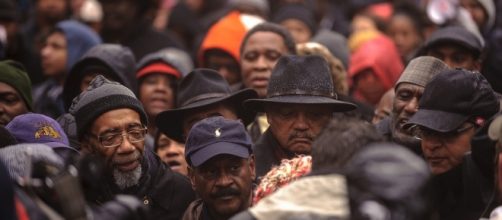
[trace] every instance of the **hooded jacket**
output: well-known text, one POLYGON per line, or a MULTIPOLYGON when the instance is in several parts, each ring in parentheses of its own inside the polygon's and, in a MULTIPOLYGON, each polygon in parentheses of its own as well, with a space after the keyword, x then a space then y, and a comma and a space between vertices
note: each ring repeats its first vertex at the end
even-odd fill
POLYGON ((132 52, 129 48, 115 44, 102 44, 92 48, 86 53, 82 57, 74 66, 71 70, 69 75, 65 83, 63 91, 63 97, 66 111, 68 111, 73 99, 81 93, 80 89, 80 85, 84 77, 84 71, 87 67, 94 66, 99 66, 108 70, 105 75, 120 83, 135 92, 137 91, 137 85, 135 77, 135 67, 136 63, 135 58, 132 52))
MULTIPOLYGON (((101 39, 99 37, 94 31, 83 24, 72 20, 68 20, 57 23, 56 27, 57 29, 64 33, 67 46, 67 54, 66 73, 68 73, 77 60, 92 47, 101 43, 101 39)), ((65 111, 62 94, 63 90, 62 86, 57 83, 54 79, 48 79, 33 89, 34 111, 35 112, 47 115, 53 118, 56 118, 64 113, 65 111)))

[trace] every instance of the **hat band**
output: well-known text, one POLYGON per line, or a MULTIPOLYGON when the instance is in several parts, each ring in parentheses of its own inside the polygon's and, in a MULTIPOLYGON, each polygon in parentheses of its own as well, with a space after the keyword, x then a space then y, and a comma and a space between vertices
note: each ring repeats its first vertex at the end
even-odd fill
POLYGON ((267 98, 271 98, 275 97, 292 95, 293 96, 321 96, 331 98, 338 99, 337 94, 333 92, 327 93, 320 92, 316 91, 307 91, 296 89, 295 90, 283 91, 269 94, 267 98))
POLYGON ((182 107, 193 103, 196 102, 203 100, 214 98, 219 98, 224 97, 229 95, 226 93, 205 93, 207 94, 202 94, 194 97, 182 103, 181 103, 180 107, 182 107))

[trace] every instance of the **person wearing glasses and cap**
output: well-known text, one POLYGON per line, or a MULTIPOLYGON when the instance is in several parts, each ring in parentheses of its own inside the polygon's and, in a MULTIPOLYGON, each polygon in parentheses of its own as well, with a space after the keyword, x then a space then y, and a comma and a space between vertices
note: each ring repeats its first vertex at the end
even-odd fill
POLYGON ((87 90, 74 99, 74 106, 70 111, 75 117, 78 138, 81 144, 81 151, 85 154, 91 154, 104 161, 105 167, 109 169, 111 175, 103 178, 107 180, 101 184, 101 192, 92 192, 101 196, 95 202, 102 203, 118 194, 130 194, 142 199, 144 204, 149 207, 151 219, 180 219, 184 211, 195 197, 189 181, 186 177, 172 171, 156 156, 149 150, 145 148, 145 137, 147 133, 147 115, 141 103, 135 96, 133 92, 121 84, 107 80, 104 76, 98 75, 91 82, 87 90))
MULTIPOLYGON (((476 131, 500 110, 499 103, 492 89, 487 81, 481 74, 477 74, 461 69, 453 69, 440 72, 426 86, 418 105, 418 110, 403 127, 410 128, 416 137, 421 140, 423 155, 433 175, 433 189, 435 193, 433 201, 438 203, 430 207, 435 207, 441 219, 478 219, 481 215, 492 195, 493 183, 486 175, 475 155, 475 151, 479 151, 482 146, 474 145, 472 141, 476 131)), ((483 159, 490 160, 490 156, 483 159)))

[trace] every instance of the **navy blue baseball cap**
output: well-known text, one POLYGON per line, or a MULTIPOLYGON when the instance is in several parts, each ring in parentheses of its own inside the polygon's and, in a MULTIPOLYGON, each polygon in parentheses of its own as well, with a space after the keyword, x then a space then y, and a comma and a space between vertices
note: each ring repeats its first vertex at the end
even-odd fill
POLYGON ((203 119, 196 123, 189 132, 185 147, 185 159, 192 167, 198 167, 210 159, 218 155, 225 154, 236 156, 242 158, 248 158, 252 153, 252 141, 243 124, 237 120, 226 119, 220 116, 203 119))

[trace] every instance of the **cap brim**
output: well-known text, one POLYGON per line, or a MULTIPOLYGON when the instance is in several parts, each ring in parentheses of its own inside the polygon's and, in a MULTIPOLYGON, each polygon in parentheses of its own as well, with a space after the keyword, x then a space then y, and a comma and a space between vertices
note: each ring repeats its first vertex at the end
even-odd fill
POLYGON ((237 112, 237 116, 241 119, 244 125, 248 125, 254 120, 256 113, 252 111, 247 110, 241 105, 244 100, 255 98, 258 96, 255 90, 249 89, 244 89, 227 96, 222 97, 203 100, 184 106, 180 108, 168 110, 162 112, 158 114, 155 120, 156 125, 158 129, 169 137, 179 142, 185 142, 182 137, 182 123, 185 113, 188 111, 207 106, 214 104, 225 102, 232 103, 235 107, 237 112))
POLYGON ((46 143, 41 143, 48 146, 54 149, 67 149, 71 151, 75 151, 73 152, 78 153, 80 152, 76 149, 59 142, 44 142, 46 143))
POLYGON ((406 124, 404 124, 403 128, 407 129, 414 125, 416 125, 430 129, 436 131, 444 133, 452 131, 456 129, 461 126, 464 122, 468 120, 470 116, 454 113, 437 110, 419 109, 410 119, 406 124))
POLYGON ((227 142, 217 142, 206 146, 199 150, 187 156, 189 160, 188 160, 192 166, 197 167, 201 165, 210 159, 218 155, 226 154, 236 156, 242 158, 248 158, 250 154, 249 149, 244 146, 235 143, 227 142))
POLYGON ((502 134, 502 115, 494 119, 490 125, 488 131, 488 136, 493 140, 498 140, 501 138, 502 134))
POLYGON ((278 96, 270 98, 262 99, 249 99, 244 102, 244 107, 247 109, 251 109, 258 112, 264 112, 264 106, 268 104, 314 104, 323 105, 331 107, 334 112, 341 112, 350 111, 356 109, 358 105, 348 102, 340 101, 335 99, 321 96, 309 96, 293 95, 288 96, 278 96))

